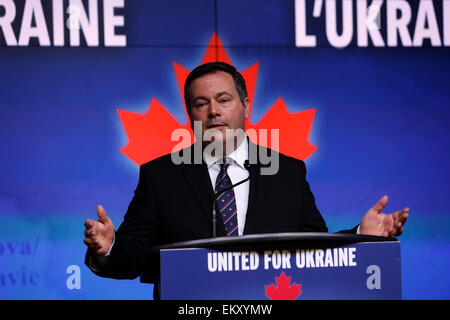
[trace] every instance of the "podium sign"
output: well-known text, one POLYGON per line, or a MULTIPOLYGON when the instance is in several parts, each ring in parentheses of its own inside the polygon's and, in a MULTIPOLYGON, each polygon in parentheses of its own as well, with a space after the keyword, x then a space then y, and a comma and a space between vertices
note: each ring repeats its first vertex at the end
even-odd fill
POLYGON ((401 299, 401 276, 400 245, 398 241, 380 241, 334 245, 319 243, 308 244, 280 243, 275 246, 266 245, 228 246, 220 248, 193 248, 161 249, 161 299, 178 300, 226 300, 231 299, 242 300, 249 299, 253 300, 276 299, 290 300, 323 299, 401 299))

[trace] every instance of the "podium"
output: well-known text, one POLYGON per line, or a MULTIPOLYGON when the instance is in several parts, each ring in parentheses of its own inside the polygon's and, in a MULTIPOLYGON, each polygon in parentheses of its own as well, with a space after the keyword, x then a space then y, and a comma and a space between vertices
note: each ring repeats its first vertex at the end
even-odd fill
POLYGON ((237 237, 222 237, 174 243, 160 248, 161 275, 160 282, 160 296, 162 300, 287 300, 355 299, 359 300, 376 299, 401 299, 401 275, 400 242, 394 238, 338 233, 278 233, 271 234, 248 235, 237 237))

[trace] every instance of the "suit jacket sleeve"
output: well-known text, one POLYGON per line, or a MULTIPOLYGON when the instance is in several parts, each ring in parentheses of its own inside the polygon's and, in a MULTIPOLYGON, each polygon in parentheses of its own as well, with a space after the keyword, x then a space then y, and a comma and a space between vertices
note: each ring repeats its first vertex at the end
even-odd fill
MULTIPOLYGON (((102 264, 98 264, 91 270, 98 276, 119 279, 133 279, 141 275, 144 270, 145 261, 150 258, 159 259, 159 254, 151 248, 157 243, 158 236, 156 212, 154 207, 152 191, 152 187, 146 173, 146 165, 140 167, 139 181, 133 198, 129 206, 122 223, 116 232, 114 245, 106 262, 102 264)), ((92 254, 88 251, 86 255, 85 263, 91 267, 92 254)), ((159 265, 156 260, 152 265, 159 265)))
POLYGON ((314 196, 306 179, 306 167, 304 162, 300 160, 300 191, 302 207, 302 218, 300 226, 300 232, 328 232, 328 229, 324 220, 322 216, 316 206, 314 196))

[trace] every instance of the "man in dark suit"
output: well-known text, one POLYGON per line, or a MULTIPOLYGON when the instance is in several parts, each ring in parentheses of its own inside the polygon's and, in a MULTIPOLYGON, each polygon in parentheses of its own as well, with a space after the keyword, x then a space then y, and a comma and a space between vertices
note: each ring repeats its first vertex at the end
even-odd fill
MULTIPOLYGON (((244 80, 234 67, 224 63, 209 63, 194 69, 187 78, 185 88, 185 100, 192 127, 197 123, 201 128, 201 134, 197 140, 201 147, 192 146, 177 153, 161 157, 141 166, 138 186, 122 223, 117 232, 102 206, 97 207, 98 220, 85 220, 85 243, 88 247, 86 262, 93 272, 104 277, 133 279, 141 275, 144 270, 156 282, 158 271, 158 260, 153 248, 158 245, 181 241, 212 237, 212 218, 214 193, 223 191, 213 208, 217 213, 217 236, 286 232, 328 232, 325 222, 316 207, 314 197, 306 180, 306 171, 304 162, 255 145, 245 136, 228 138, 227 130, 243 130, 249 111, 249 102, 244 80), (262 174, 262 162, 252 157, 255 150, 257 155, 267 154, 278 161, 275 174, 262 174), (217 150, 206 152, 213 142, 227 152, 220 154, 217 150), (226 187, 243 180, 249 176, 249 180, 233 189, 225 191, 226 187), (185 157, 188 163, 175 164, 174 156, 185 157), (202 150, 200 164, 194 161, 195 150, 202 150), (203 136, 212 131, 216 134, 208 141, 202 140, 203 136)), ((389 214, 380 213, 387 203, 387 196, 383 196, 364 216, 360 225, 347 232, 385 236, 399 236, 409 213, 408 208, 389 214)))

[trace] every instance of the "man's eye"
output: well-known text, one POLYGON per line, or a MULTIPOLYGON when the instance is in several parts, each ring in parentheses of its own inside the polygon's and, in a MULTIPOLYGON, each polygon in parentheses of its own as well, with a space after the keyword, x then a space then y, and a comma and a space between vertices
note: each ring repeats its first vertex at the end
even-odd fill
POLYGON ((222 103, 222 104, 227 102, 230 100, 228 99, 220 99, 220 103, 222 103))

